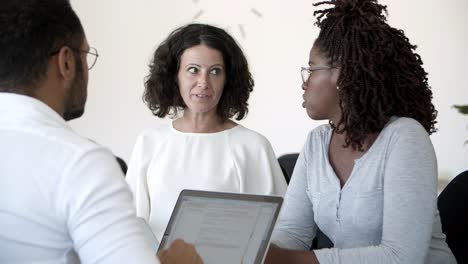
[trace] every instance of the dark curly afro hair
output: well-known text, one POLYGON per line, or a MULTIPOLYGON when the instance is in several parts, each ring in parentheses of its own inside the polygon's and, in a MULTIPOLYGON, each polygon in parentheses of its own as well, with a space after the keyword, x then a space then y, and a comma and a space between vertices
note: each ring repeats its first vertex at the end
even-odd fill
POLYGON ((415 52, 416 46, 411 44, 403 31, 393 28, 387 24, 386 19, 387 11, 385 6, 378 4, 376 0, 333 0, 315 3, 313 6, 332 5, 332 7, 313 12, 317 19, 316 25, 320 28, 320 33, 314 44, 322 53, 330 59, 332 65, 338 65, 340 69, 340 75, 338 80, 340 105, 342 112, 342 117, 336 126, 336 133, 346 133, 346 140, 345 147, 351 146, 352 148, 362 150, 362 144, 367 136, 381 131, 391 116, 409 117, 418 121, 426 130, 430 134, 436 131, 434 127, 437 113, 432 102, 432 93, 428 83, 427 74, 422 67, 423 63, 419 55, 415 52))

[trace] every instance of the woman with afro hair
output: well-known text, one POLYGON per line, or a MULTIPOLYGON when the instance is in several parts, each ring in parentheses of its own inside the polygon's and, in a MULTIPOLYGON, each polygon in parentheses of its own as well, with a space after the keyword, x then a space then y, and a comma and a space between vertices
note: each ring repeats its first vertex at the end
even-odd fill
POLYGON ((254 85, 245 56, 233 38, 222 29, 210 25, 198 24, 190 24, 174 30, 162 44, 156 49, 145 85, 144 99, 155 116, 162 118, 167 116, 178 117, 165 126, 153 130, 143 131, 138 138, 128 167, 127 180, 135 198, 137 215, 147 220, 157 239, 161 240, 181 189, 186 189, 271 195, 284 195, 287 185, 278 162, 269 141, 263 136, 235 122, 233 118, 240 120, 246 116, 248 109, 248 99, 254 85))
POLYGON ((436 205, 437 195, 437 170, 436 157, 429 135, 435 131, 434 125, 437 113, 431 101, 432 95, 422 61, 403 31, 390 27, 386 21, 386 6, 378 4, 376 0, 333 0, 314 4, 318 6, 328 4, 327 8, 315 12, 320 33, 311 49, 307 67, 302 68, 303 106, 312 120, 329 120, 329 124, 318 127, 310 132, 297 162, 273 236, 266 263, 444 263, 457 263, 446 243, 436 205), (310 250, 312 241, 316 236, 318 228, 334 243, 332 248, 310 250))

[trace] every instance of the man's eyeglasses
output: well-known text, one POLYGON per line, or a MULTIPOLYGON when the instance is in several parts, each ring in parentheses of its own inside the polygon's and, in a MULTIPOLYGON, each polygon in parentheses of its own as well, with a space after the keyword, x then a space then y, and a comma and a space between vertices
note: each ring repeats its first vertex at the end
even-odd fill
POLYGON ((94 66, 97 61, 97 59, 99 56, 98 52, 95 48, 91 47, 90 46, 88 51, 84 50, 78 50, 78 51, 87 53, 87 60, 88 70, 89 70, 94 67, 94 66))
POLYGON ((310 67, 301 67, 301 76, 304 83, 306 83, 310 77, 310 76, 314 71, 323 70, 329 70, 333 68, 334 67, 324 66, 312 66, 310 67))
MULTIPOLYGON (((87 60, 88 70, 92 69, 94 66, 99 56, 98 52, 95 48, 91 47, 89 47, 89 50, 86 50, 78 49, 70 47, 70 49, 74 50, 74 51, 87 53, 87 57, 86 55, 87 60)), ((50 54, 51 56, 55 55, 59 53, 59 50, 51 53, 50 54)))

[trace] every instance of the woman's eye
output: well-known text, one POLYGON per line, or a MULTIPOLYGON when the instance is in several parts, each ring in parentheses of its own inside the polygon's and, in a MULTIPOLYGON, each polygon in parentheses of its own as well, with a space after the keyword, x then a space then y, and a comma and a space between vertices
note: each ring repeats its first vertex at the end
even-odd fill
POLYGON ((198 71, 198 69, 194 67, 191 67, 187 69, 187 71, 193 74, 197 73, 198 71))
POLYGON ((219 75, 221 73, 221 69, 217 68, 215 68, 211 70, 211 74, 215 75, 219 75))

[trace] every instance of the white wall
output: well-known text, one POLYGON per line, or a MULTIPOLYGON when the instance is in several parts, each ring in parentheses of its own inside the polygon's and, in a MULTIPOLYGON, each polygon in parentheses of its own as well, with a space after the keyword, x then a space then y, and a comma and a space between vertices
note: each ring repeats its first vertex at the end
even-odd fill
MULTIPOLYGON (((97 64, 90 72, 89 95, 86 112, 83 118, 72 122, 72 126, 80 133, 109 147, 118 155, 128 160, 137 134, 144 129, 157 126, 170 121, 155 118, 142 102, 143 80, 147 73, 147 67, 155 47, 175 28, 189 22, 202 10, 202 15, 195 21, 214 24, 228 29, 243 47, 250 63, 256 84, 250 100, 250 113, 242 124, 263 134, 271 141, 277 155, 300 150, 308 132, 321 123, 309 120, 302 106, 299 68, 307 64, 308 52, 318 32, 314 25, 312 1, 306 0, 240 0, 234 1, 212 0, 71 0, 84 25, 90 45, 96 47, 100 54, 97 64), (253 7, 261 16, 254 14, 253 7)), ((386 0, 381 2, 388 5, 390 25, 404 29, 413 44, 418 44, 418 53, 422 56, 434 94, 434 102, 439 112, 438 124, 439 132, 431 137, 437 153, 441 178, 451 178, 468 167, 468 146, 463 146, 464 140, 468 138, 468 116, 463 116, 450 107, 454 104, 468 104, 467 74, 468 50, 468 33, 465 25, 468 25, 468 2, 464 0, 439 1, 433 0, 386 0)))

